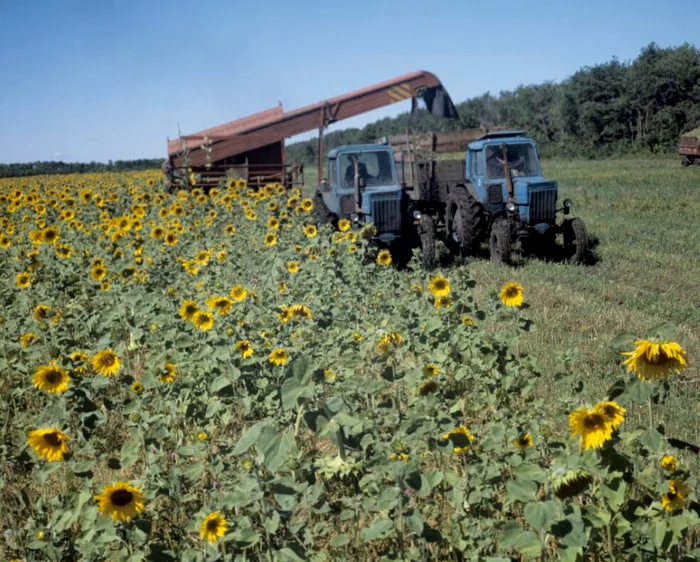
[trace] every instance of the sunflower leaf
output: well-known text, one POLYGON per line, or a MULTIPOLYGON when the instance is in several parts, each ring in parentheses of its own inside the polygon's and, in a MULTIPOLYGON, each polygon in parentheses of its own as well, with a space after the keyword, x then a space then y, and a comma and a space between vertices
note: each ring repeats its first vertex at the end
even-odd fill
POLYGON ((267 426, 267 422, 258 422, 245 431, 236 444, 232 452, 233 455, 240 455, 246 452, 257 440, 263 428, 267 426))

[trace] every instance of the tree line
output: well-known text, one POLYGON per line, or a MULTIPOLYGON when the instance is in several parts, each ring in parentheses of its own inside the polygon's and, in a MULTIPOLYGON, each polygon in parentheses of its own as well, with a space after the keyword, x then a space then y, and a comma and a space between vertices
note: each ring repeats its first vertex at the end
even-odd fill
POLYGON ((82 163, 67 163, 60 161, 40 161, 25 163, 0 164, 0 177, 16 177, 42 175, 63 174, 95 172, 109 172, 136 171, 160 168, 164 158, 150 159, 120 160, 105 163, 96 162, 82 163))
MULTIPOLYGON (((488 93, 457 104, 459 120, 436 119, 425 111, 401 114, 394 118, 386 118, 367 125, 361 129, 348 129, 329 133, 324 140, 325 150, 344 144, 371 143, 381 137, 405 132, 407 128, 414 132, 445 131, 500 125, 524 130, 539 143, 542 153, 548 155, 594 157, 633 152, 671 152, 677 149, 679 136, 686 131, 700 125, 700 51, 694 45, 684 44, 678 47, 662 48, 651 42, 632 62, 622 62, 615 58, 602 64, 581 69, 560 83, 548 82, 536 85, 522 85, 511 91, 501 91, 497 96, 488 93)), ((317 138, 287 145, 288 161, 314 164, 317 160, 317 138)))

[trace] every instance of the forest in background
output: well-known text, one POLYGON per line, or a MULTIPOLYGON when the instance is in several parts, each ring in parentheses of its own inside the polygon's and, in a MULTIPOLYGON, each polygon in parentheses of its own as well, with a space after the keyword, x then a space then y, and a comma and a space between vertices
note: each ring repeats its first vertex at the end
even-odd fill
MULTIPOLYGON (((542 154, 548 156, 596 157, 630 153, 644 153, 675 152, 680 134, 700 125, 700 50, 689 44, 667 48, 651 43, 632 62, 622 62, 615 58, 605 63, 581 69, 560 83, 548 82, 536 85, 522 85, 511 91, 502 91, 497 95, 487 93, 456 104, 459 120, 436 119, 423 110, 412 115, 408 112, 371 123, 360 129, 354 128, 331 132, 324 137, 325 150, 345 144, 370 143, 381 137, 405 132, 408 127, 414 132, 445 131, 500 125, 524 130, 539 143, 542 154)), ((287 145, 288 162, 316 163, 317 159, 317 138, 287 145)))

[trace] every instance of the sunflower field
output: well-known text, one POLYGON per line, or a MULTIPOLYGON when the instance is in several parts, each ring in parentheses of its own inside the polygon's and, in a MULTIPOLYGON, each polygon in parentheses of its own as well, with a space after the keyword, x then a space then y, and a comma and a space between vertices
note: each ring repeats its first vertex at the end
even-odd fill
MULTIPOLYGON (((689 468, 688 451, 669 441, 656 417, 690 359, 667 325, 650 334, 621 335, 610 359, 617 381, 590 404, 582 403, 574 384, 563 400, 543 393, 537 359, 519 351, 519 338, 534 327, 528 316, 527 289, 516 282, 492 288, 490 298, 477 301, 466 268, 426 272, 413 260, 401 270, 393 265, 391 252, 368 243, 372 229, 355 230, 344 220, 335 229, 314 223, 312 200, 276 184, 252 191, 239 179, 206 194, 198 190, 166 195, 157 173, 14 178, 0 182, 0 335, 1 462, 2 560, 310 560, 700 560, 695 474, 689 468), (631 411, 643 412, 647 424, 631 425, 631 411)), ((574 363, 560 380, 576 375, 574 363)))

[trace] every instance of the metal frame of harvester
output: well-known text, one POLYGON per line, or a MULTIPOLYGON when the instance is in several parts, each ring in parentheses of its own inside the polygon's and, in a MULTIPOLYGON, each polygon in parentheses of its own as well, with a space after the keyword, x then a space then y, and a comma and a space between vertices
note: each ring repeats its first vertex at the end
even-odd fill
POLYGON ((211 187, 218 185, 226 178, 232 176, 244 179, 253 187, 276 181, 289 187, 303 183, 303 165, 292 165, 286 162, 285 139, 305 132, 319 130, 318 147, 319 171, 323 162, 323 133, 329 124, 411 98, 414 109, 418 98, 423 99, 429 111, 435 115, 456 118, 457 112, 449 95, 436 76, 428 71, 417 71, 286 113, 281 105, 231 122, 167 141, 168 158, 164 163, 163 170, 172 185, 211 187))

